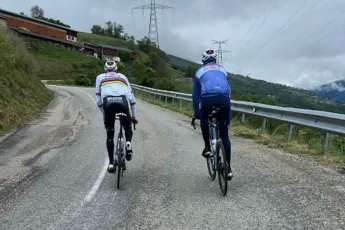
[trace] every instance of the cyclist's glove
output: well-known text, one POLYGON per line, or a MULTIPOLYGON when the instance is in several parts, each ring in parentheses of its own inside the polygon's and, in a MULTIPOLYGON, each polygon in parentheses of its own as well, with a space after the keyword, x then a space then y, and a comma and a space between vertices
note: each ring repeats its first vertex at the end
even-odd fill
POLYGON ((98 105, 98 107, 102 114, 104 114, 104 110, 103 105, 98 105))

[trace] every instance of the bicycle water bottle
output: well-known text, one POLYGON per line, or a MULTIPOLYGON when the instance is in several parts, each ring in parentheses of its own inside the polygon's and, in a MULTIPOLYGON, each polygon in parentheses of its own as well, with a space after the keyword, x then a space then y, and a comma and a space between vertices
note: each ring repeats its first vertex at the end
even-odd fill
POLYGON ((216 151, 216 139, 212 139, 212 150, 215 151, 216 151))

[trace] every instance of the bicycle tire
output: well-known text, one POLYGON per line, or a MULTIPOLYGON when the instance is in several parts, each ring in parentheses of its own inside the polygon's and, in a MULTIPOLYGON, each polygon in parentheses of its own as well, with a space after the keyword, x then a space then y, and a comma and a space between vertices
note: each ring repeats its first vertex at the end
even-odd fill
POLYGON ((217 147, 218 157, 219 159, 221 156, 223 163, 219 162, 218 173, 218 179, 220 188, 223 195, 224 196, 226 195, 228 186, 227 174, 226 159, 225 151, 224 146, 220 138, 217 143, 217 147), (221 150, 222 154, 220 157, 219 153, 219 150, 221 150), (224 184, 222 181, 223 178, 224 184))
POLYGON ((121 188, 120 187, 120 179, 123 169, 123 164, 122 160, 123 150, 123 145, 120 140, 124 137, 119 134, 118 138, 118 142, 117 157, 117 168, 118 166, 117 171, 118 171, 117 174, 117 189, 121 188))
POLYGON ((117 157, 118 163, 117 168, 118 166, 117 172, 118 170, 117 175, 117 189, 121 188, 120 187, 120 179, 121 175, 122 163, 121 155, 121 151, 119 151, 117 157))

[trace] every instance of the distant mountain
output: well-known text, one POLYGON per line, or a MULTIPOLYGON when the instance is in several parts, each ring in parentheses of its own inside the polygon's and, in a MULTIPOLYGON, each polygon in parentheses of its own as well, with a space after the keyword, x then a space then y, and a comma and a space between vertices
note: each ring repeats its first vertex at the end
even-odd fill
MULTIPOLYGON (((341 113, 345 114, 345 95, 345 90, 344 92, 330 91, 334 95, 340 95, 341 92, 344 100, 334 99, 336 97, 330 97, 327 93, 327 95, 321 93, 279 84, 251 78, 250 77, 237 74, 228 73, 230 83, 232 90, 232 95, 248 96, 249 95, 260 98, 265 97, 269 97, 274 99, 277 105, 282 106, 298 108, 310 109, 341 113)), ((168 55, 172 64, 176 65, 179 69, 183 66, 195 65, 200 66, 200 64, 172 55, 168 55)), ((345 88, 345 79, 341 86, 345 88)), ((320 92, 326 91, 325 89, 320 92)))
POLYGON ((340 80, 326 84, 320 86, 313 90, 313 92, 319 95, 334 99, 340 101, 345 102, 345 78, 344 80, 340 80))

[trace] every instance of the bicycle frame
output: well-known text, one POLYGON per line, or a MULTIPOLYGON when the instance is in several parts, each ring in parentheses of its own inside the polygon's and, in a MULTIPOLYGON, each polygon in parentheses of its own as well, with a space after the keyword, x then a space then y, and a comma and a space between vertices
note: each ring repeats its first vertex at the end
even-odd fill
MULTIPOLYGON (((209 126, 210 138, 211 140, 215 139, 216 141, 215 146, 216 149, 212 149, 214 155, 215 161, 215 169, 218 170, 219 168, 219 161, 218 163, 219 156, 219 152, 216 150, 220 147, 218 147, 219 139, 218 120, 218 117, 215 118, 213 117, 211 118, 209 118, 208 121, 209 126), (214 137, 215 135, 215 138, 214 137)), ((218 114, 216 115, 218 116, 218 114)))
MULTIPOLYGON (((120 128, 117 138, 117 142, 115 154, 118 155, 119 151, 120 149, 121 151, 119 152, 123 153, 124 149, 123 143, 120 143, 120 140, 118 139, 122 138, 122 139, 124 138, 123 131, 123 126, 121 121, 121 117, 117 116, 115 120, 115 121, 118 120, 120 121, 120 128)), ((119 165, 119 162, 118 163, 119 165)), ((122 168, 122 165, 121 166, 122 168)))

